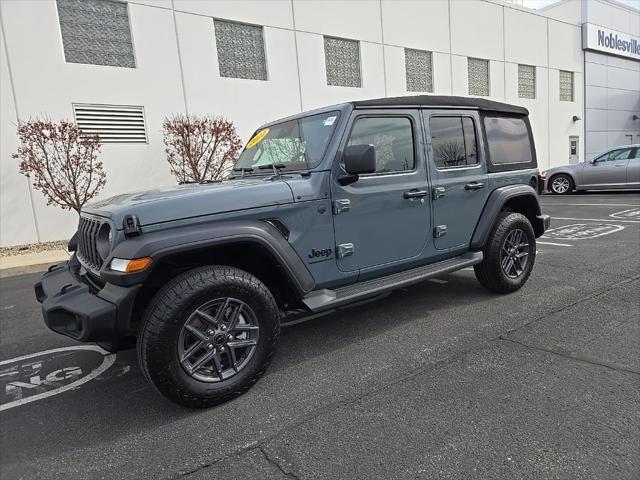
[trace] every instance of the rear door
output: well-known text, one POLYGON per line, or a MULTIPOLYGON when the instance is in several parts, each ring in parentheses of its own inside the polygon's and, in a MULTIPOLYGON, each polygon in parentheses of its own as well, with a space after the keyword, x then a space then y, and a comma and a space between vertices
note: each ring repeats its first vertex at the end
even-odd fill
POLYGON ((487 169, 480 138, 479 117, 476 112, 462 111, 434 111, 424 110, 424 115, 429 141, 428 147, 429 155, 428 163, 432 185, 432 192, 434 226, 433 235, 436 249, 442 250, 468 245, 478 220, 486 202, 488 194, 487 181, 487 169))
POLYGON ((340 152, 348 145, 374 145, 377 165, 375 173, 363 175, 355 182, 348 185, 340 185, 339 179, 344 173, 340 160, 333 166, 332 191, 337 264, 340 270, 347 272, 405 261, 420 255, 429 236, 430 228, 430 205, 419 112, 415 110, 356 110, 353 114, 341 145, 340 152))
POLYGON ((586 162, 583 171, 582 183, 584 187, 620 187, 627 183, 627 169, 629 162, 629 157, 633 148, 622 148, 613 150, 597 158, 592 162, 586 162))

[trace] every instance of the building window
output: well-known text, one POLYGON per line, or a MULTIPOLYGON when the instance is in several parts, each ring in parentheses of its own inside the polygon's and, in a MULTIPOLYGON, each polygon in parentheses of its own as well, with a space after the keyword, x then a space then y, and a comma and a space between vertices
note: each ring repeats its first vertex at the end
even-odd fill
POLYGON ((433 92, 432 67, 432 52, 412 49, 405 49, 405 62, 406 84, 407 91, 414 92, 433 92))
POLYGON ((143 106, 80 104, 73 104, 73 110, 75 122, 82 133, 97 135, 102 143, 147 143, 147 137, 143 106))
POLYGON ((534 99, 536 98, 536 70, 534 66, 524 65, 518 65, 518 94, 519 98, 534 99))
POLYGON ((264 44, 263 27, 219 20, 214 20, 214 25, 219 69, 219 73, 222 77, 258 80, 267 80, 266 58, 264 44))
POLYGON ((565 71, 559 71, 559 79, 560 101, 565 101, 574 102, 574 76, 573 72, 565 71))
POLYGON ((119 1, 99 0, 56 0, 66 62, 75 63, 135 68, 135 62, 127 8, 127 4, 119 1))
POLYGON ((360 47, 358 41, 349 40, 330 37, 324 37, 324 42, 327 84, 332 86, 361 87, 360 47))
POLYGON ((489 73, 489 62, 488 60, 473 58, 468 58, 468 82, 469 94, 479 96, 490 96, 489 73))

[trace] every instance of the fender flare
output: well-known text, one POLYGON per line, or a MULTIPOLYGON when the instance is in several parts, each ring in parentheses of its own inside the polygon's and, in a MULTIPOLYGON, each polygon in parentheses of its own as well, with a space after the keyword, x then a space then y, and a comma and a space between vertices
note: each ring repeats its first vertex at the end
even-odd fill
POLYGON ((245 221, 235 221, 208 223, 185 227, 178 227, 139 235, 121 242, 113 249, 100 272, 101 277, 108 282, 120 285, 132 285, 142 283, 153 271, 153 266, 158 264, 162 259, 172 255, 237 243, 248 243, 261 247, 267 251, 274 261, 278 263, 301 296, 314 289, 315 282, 309 270, 288 241, 277 229, 268 223, 256 220, 245 221), (138 273, 126 273, 116 272, 107 268, 112 258, 133 259, 131 258, 151 257, 153 261, 152 268, 138 273))
POLYGON ((535 218, 530 218, 536 237, 541 236, 549 224, 549 217, 546 215, 542 215, 538 199, 538 195, 532 187, 528 185, 510 185, 496 188, 489 196, 477 224, 471 240, 470 247, 473 250, 481 250, 486 243, 494 227, 499 214, 507 202, 515 198, 521 198, 532 205, 535 218))

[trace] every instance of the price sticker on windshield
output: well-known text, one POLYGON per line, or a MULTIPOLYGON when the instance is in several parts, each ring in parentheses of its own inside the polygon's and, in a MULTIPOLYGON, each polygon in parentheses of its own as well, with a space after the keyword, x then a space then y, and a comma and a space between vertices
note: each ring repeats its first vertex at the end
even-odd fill
POLYGON ((246 148, 249 149, 253 148, 256 145, 261 141, 262 141, 269 131, 269 127, 258 132, 247 144, 246 148))
POLYGON ((329 126, 333 125, 337 117, 335 116, 331 116, 327 118, 326 118, 323 123, 324 126, 329 126))

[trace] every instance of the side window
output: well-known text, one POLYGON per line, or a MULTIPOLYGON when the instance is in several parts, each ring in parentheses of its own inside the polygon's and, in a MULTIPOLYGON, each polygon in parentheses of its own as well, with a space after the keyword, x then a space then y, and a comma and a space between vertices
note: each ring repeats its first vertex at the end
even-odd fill
POLYGON ((600 156, 595 159, 595 162, 603 162, 607 161, 613 152, 608 152, 600 156))
POLYGON ((532 148, 528 130, 524 120, 522 118, 502 117, 485 117, 484 121, 489 153, 489 160, 493 165, 514 164, 521 163, 526 164, 533 162, 532 148))
POLYGON ((415 165, 412 122, 406 117, 361 117, 356 120, 352 129, 347 145, 373 145, 376 153, 376 173, 396 172, 413 170, 415 165))
POLYGON ((608 161, 623 160, 628 159, 630 155, 632 149, 626 148, 628 149, 622 149, 611 152, 607 159, 608 161))
POLYGON ((431 117, 429 123, 430 127, 433 153, 435 165, 439 169, 457 168, 478 165, 477 144, 477 140, 473 120, 469 117, 452 116, 450 117, 431 117))

